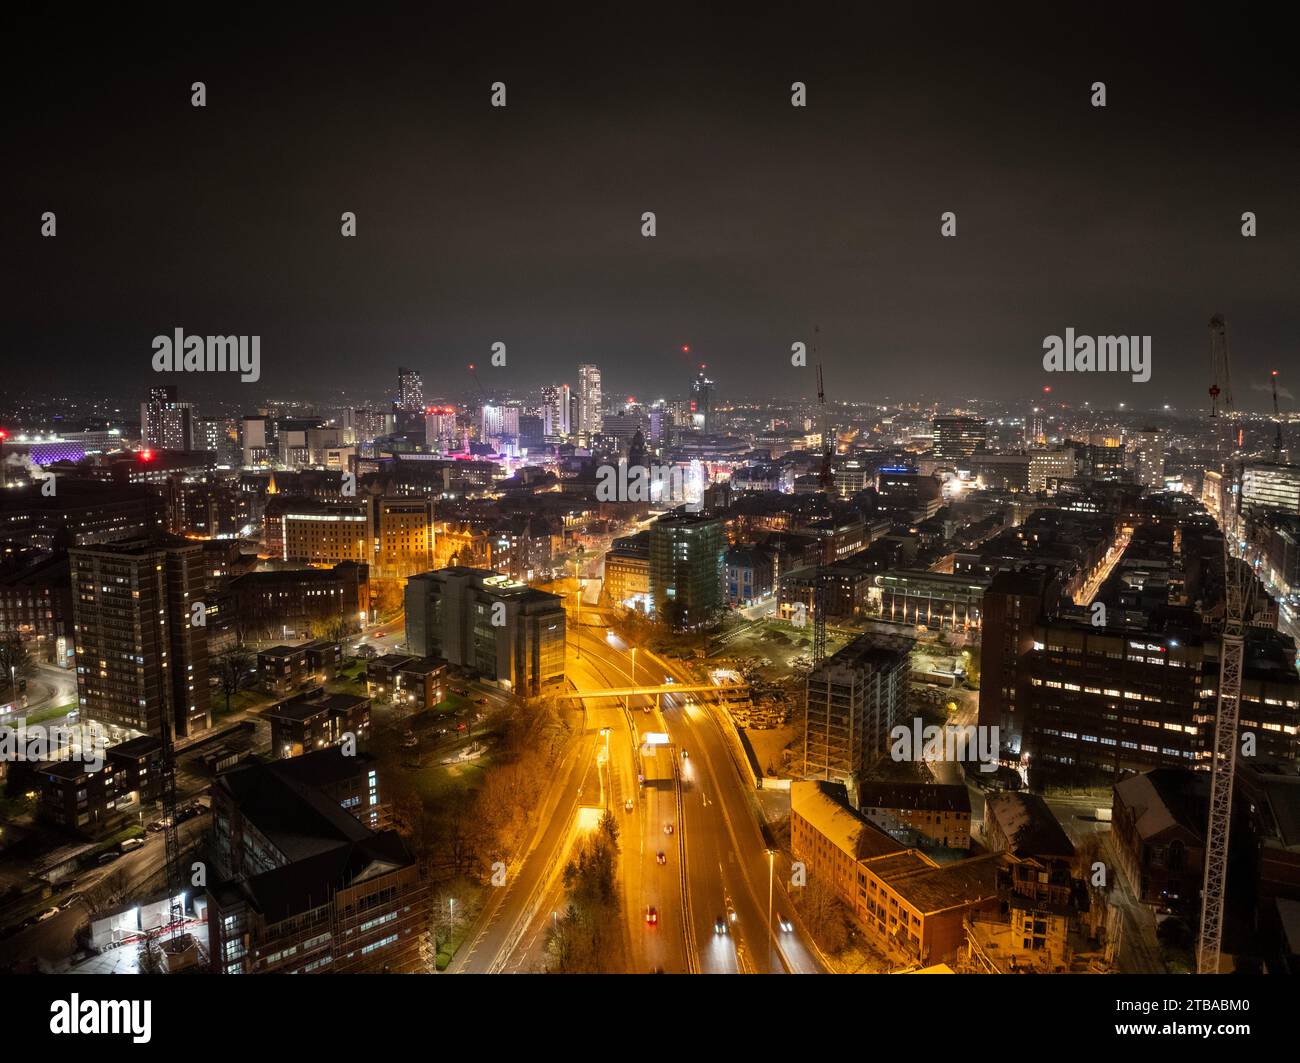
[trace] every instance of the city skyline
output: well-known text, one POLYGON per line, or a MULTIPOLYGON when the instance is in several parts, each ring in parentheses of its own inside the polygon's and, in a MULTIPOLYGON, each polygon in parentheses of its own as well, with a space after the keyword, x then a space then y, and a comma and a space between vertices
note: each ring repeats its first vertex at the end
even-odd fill
MULTIPOLYGON (((1300 73, 1291 32, 1253 4, 1215 14, 1015 1, 995 8, 806 5, 732 14, 677 6, 291 11, 15 16, 12 195, 0 224, 7 309, 0 370, 0 974, 17 974, 16 1027, 181 1044, 194 1036, 193 973, 225 1013, 257 1023, 350 994, 343 1026, 370 1029, 358 983, 294 980, 289 998, 232 974, 862 975, 900 1031, 917 1012, 912 974, 960 974, 966 1031, 933 1039, 938 1051, 972 1048, 990 1022, 1022 1042, 1054 1036, 1247 1038, 1283 1021, 1300 955, 1300 215, 1300 73), (1132 975, 1055 984, 1018 975, 1132 975)), ((725 1018, 800 1043, 804 1016, 856 1017, 800 1007, 808 980, 749 983, 778 1006, 725 1018)), ((652 978, 634 1013, 672 1036, 675 1000, 652 978)), ((628 982, 531 982, 608 991, 597 1003, 626 1011, 628 982)), ((514 1021, 557 1049, 554 1010, 514 1021)), ((315 1020, 285 1042, 300 1054, 337 1023, 315 1020)), ((469 1015, 508 1014, 511 990, 469 1015)), ((477 987, 453 976, 439 1000, 477 987)))
MULTIPOLYGON (((23 69, 45 109, 28 117, 16 145, 28 160, 8 223, 10 243, 30 248, 6 283, 20 309, 8 334, 7 361, 67 366, 88 383, 128 378, 147 386, 151 337, 176 328, 263 337, 262 385, 203 384, 224 395, 355 386, 361 365, 412 365, 432 389, 454 391, 472 360, 503 387, 539 388, 581 360, 614 367, 630 394, 663 390, 691 370, 688 344, 721 380, 747 380, 757 393, 814 395, 812 372, 789 366, 790 344, 819 338, 831 396, 851 399, 918 389, 910 364, 933 363, 924 391, 938 399, 1009 397, 1050 383, 1064 401, 1195 406, 1208 388, 1207 320, 1222 311, 1230 323, 1240 403, 1267 404, 1267 373, 1293 359, 1300 322, 1292 295, 1298 218, 1290 191, 1300 150, 1286 133, 1300 97, 1296 73, 1262 19, 1218 21, 1212 33, 1132 13, 1119 35, 1079 26, 1065 44, 1036 19, 1006 14, 1007 25, 952 12, 936 30, 905 14, 848 18, 839 37, 796 18, 776 45, 763 18, 723 51, 721 19, 655 21, 647 48, 631 45, 600 18, 581 18, 548 36, 556 51, 544 61, 514 43, 424 55, 431 24, 418 18, 378 33, 353 57, 328 28, 294 32, 292 55, 279 53, 289 31, 271 23, 252 41, 218 29, 183 56, 151 54, 151 36, 105 28, 115 56, 142 60, 130 79, 105 79, 87 101, 82 87, 97 61, 61 51, 23 69), (1042 339, 1065 332, 1151 336, 1154 374, 1142 386, 1104 374, 1043 373, 1042 339), (190 107, 190 84, 205 77, 206 107, 190 107), (507 345, 507 366, 486 369, 495 342, 507 345), (40 237, 42 211, 57 214, 57 237, 40 237), (490 85, 507 85, 507 107, 492 108, 490 85), (357 237, 341 236, 343 211, 356 214, 357 237), (643 211, 656 212, 656 236, 641 236, 643 211), (1090 105, 1095 81, 1107 83, 1106 107, 1090 105), (790 106, 794 81, 807 86, 806 107, 790 106), (1244 211, 1257 216, 1258 236, 1241 236, 1244 211), (956 214, 956 237, 940 235, 943 212, 956 214), (112 115, 113 138, 87 127, 112 115)), ((452 24, 471 40, 486 27, 478 17, 457 14, 452 24)))

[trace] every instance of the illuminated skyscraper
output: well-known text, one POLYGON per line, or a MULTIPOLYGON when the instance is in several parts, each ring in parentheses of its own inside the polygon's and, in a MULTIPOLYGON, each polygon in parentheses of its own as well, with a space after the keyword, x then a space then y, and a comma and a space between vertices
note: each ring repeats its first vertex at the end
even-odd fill
POLYGON ((571 433, 570 407, 571 403, 571 390, 569 385, 548 385, 542 389, 542 405, 543 433, 548 440, 557 441, 567 438, 571 433))
POLYGON ((1164 433, 1153 428, 1147 428, 1135 434, 1133 438, 1133 450, 1135 462, 1137 482, 1151 489, 1163 488, 1165 463, 1164 446, 1164 433))
POLYGON ((144 446, 151 449, 190 451, 195 449, 195 409, 193 404, 178 401, 175 386, 168 385, 149 389, 147 401, 141 404, 141 439, 144 446))
POLYGON ((984 419, 964 416, 934 417, 933 424, 935 458, 952 461, 967 458, 976 450, 984 446, 987 438, 987 423, 984 419))
POLYGON ((691 392, 693 427, 705 433, 712 433, 715 429, 712 405, 712 391, 714 383, 706 374, 706 366, 701 365, 700 370, 693 382, 691 392))
POLYGON ((403 410, 410 412, 423 412, 424 406, 422 381, 419 371, 405 368, 399 368, 398 375, 398 406, 403 410))
POLYGON ((588 441, 602 431, 602 394, 601 371, 597 366, 585 364, 578 367, 578 434, 588 441))

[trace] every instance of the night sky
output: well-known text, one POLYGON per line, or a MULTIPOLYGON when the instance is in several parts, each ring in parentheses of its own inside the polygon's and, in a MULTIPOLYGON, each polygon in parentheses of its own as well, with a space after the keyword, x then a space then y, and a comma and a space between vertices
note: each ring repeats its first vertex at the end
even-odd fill
POLYGON ((486 384, 524 390, 549 381, 575 382, 578 361, 601 364, 609 393, 678 397, 702 359, 726 396, 812 395, 812 370, 791 369, 788 350, 817 324, 832 398, 1030 398, 1049 382, 1063 401, 1205 404, 1211 313, 1228 317, 1238 405, 1263 410, 1271 367, 1300 394, 1300 71, 1293 39, 1261 8, 1179 24, 1183 9, 1133 14, 1122 5, 932 6, 910 15, 795 4, 768 15, 700 16, 653 4, 515 17, 495 4, 391 18, 187 20, 19 20, 11 36, 3 266, 6 303, 1 386, 106 386, 129 396, 153 383, 150 339, 173 330, 262 336, 261 383, 174 377, 184 397, 313 397, 390 389, 399 363, 423 370, 429 397, 464 393, 467 361, 485 363, 494 340, 508 344, 508 368, 480 370, 486 384), (1152 335, 1153 379, 1043 373, 1042 338, 1070 327, 1082 334, 1152 335), (507 83, 508 108, 489 107, 491 82, 507 83), (958 237, 940 238, 940 213, 956 211, 958 237), (57 211, 58 237, 40 238, 43 210, 57 211), (357 238, 339 235, 342 211, 358 213, 357 238), (192 81, 207 82, 208 107, 190 107, 192 81), (793 80, 807 82, 808 107, 789 105, 793 80), (1256 211, 1260 235, 1242 238, 1240 215, 1256 211), (1091 82, 1106 82, 1108 107, 1090 106, 1091 82), (639 235, 645 210, 657 212, 658 236, 639 235))

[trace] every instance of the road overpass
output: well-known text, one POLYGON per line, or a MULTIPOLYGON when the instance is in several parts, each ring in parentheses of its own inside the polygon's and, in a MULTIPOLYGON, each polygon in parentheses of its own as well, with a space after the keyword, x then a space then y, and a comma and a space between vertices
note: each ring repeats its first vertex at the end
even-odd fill
POLYGON ((575 690, 571 692, 556 694, 560 698, 572 699, 583 698, 622 698, 633 696, 675 695, 688 693, 747 694, 749 689, 746 683, 714 684, 675 684, 607 688, 590 690, 575 690))

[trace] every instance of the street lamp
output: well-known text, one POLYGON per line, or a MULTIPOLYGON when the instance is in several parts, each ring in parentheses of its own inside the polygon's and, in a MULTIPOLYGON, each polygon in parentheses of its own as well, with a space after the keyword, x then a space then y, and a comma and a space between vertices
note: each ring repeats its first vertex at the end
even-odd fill
POLYGON ((772 927, 772 916, 774 881, 774 866, 775 850, 768 847, 766 851, 769 858, 769 887, 767 923, 769 952, 769 973, 771 973, 771 956, 773 932, 772 927))

